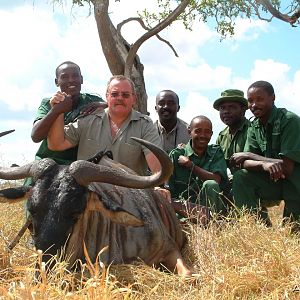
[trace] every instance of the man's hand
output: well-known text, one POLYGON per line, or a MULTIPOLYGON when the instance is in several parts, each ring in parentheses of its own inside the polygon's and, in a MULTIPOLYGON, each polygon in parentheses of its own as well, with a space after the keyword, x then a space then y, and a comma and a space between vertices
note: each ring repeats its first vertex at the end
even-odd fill
POLYGON ((242 164, 245 160, 250 159, 249 152, 241 152, 237 153, 234 153, 231 157, 229 161, 230 166, 240 168, 242 164))
POLYGON ((59 114, 67 112, 72 111, 73 107, 73 102, 72 97, 68 95, 65 93, 58 91, 50 100, 50 104, 53 110, 55 110, 55 112, 59 114))
POLYGON ((91 102, 93 103, 89 103, 83 107, 80 113, 81 116, 83 116, 91 114, 97 111, 98 112, 100 112, 104 110, 108 106, 106 102, 91 102))
POLYGON ((177 146, 177 148, 183 149, 183 148, 187 145, 183 143, 179 143, 177 146))
POLYGON ((191 168, 193 166, 193 162, 187 157, 182 155, 180 155, 178 159, 178 163, 179 165, 187 168, 191 168))
POLYGON ((269 173, 270 177, 270 179, 274 181, 275 182, 279 180, 280 179, 285 179, 285 176, 283 172, 283 163, 278 161, 279 162, 264 162, 262 165, 263 170, 269 173))

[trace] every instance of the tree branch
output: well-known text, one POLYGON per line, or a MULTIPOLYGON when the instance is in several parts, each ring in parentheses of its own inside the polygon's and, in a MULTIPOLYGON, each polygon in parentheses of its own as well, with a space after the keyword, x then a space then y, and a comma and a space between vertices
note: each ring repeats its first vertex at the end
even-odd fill
MULTIPOLYGON (((273 18, 273 15, 272 17, 267 19, 261 16, 258 8, 257 5, 256 5, 251 1, 249 1, 250 4, 253 8, 255 12, 255 13, 259 19, 264 21, 271 22, 273 18)), ((256 0, 255 2, 257 2, 256 0)))
POLYGON ((289 23, 293 26, 294 26, 293 24, 297 21, 300 16, 300 10, 296 11, 291 17, 289 15, 285 14, 283 14, 273 6, 269 0, 259 0, 255 2, 257 2, 263 5, 274 17, 279 19, 285 22, 289 23))
POLYGON ((125 67, 125 75, 130 76, 135 56, 136 55, 139 48, 144 42, 164 29, 177 19, 180 14, 184 11, 188 4, 189 4, 190 0, 182 0, 181 2, 172 13, 170 13, 166 19, 159 23, 153 28, 147 32, 142 36, 134 43, 130 49, 126 60, 125 67))
MULTIPOLYGON (((132 21, 137 21, 141 26, 141 27, 147 31, 149 31, 152 29, 148 27, 147 27, 141 18, 137 17, 132 17, 125 20, 124 20, 117 25, 117 31, 121 36, 121 29, 123 25, 132 21)), ((154 35, 161 41, 167 44, 171 49, 176 57, 178 57, 178 55, 175 49, 171 44, 171 43, 164 39, 158 34, 154 35)))

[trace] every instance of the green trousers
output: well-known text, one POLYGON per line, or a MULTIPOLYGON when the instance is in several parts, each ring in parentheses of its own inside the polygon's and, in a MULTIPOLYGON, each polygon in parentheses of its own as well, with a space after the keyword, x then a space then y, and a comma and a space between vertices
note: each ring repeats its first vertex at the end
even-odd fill
POLYGON ((215 213, 220 214, 218 213, 224 214, 226 211, 226 205, 224 204, 220 195, 221 191, 219 184, 216 181, 212 180, 206 180, 205 182, 204 180, 200 193, 200 204, 209 207, 213 213, 215 213))
MULTIPOLYGON (((288 218, 292 221, 299 221, 300 213, 300 182, 298 182, 299 170, 295 170, 288 179, 282 179, 275 182, 271 180, 268 173, 249 171, 243 169, 236 172, 233 177, 233 191, 234 201, 237 208, 241 208, 243 207, 255 211, 259 211, 260 207, 270 207, 279 204, 281 200, 285 200, 285 205, 283 217, 288 218)), ((265 217, 268 215, 265 211, 265 217)))

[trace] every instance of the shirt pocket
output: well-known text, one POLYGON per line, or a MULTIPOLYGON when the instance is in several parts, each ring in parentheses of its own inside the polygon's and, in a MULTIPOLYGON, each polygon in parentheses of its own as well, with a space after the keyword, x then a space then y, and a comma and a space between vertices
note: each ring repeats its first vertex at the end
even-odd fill
POLYGON ((272 151, 277 154, 279 153, 280 147, 281 142, 280 139, 281 138, 280 133, 272 133, 272 151))
POLYGON ((136 170, 140 168, 140 164, 144 161, 143 154, 141 146, 137 145, 133 145, 128 143, 122 143, 121 145, 120 143, 119 156, 119 162, 127 166, 136 170))
POLYGON ((99 152, 105 150, 101 145, 101 141, 88 138, 84 144, 80 144, 78 150, 78 159, 84 159, 86 160, 92 157, 99 152))

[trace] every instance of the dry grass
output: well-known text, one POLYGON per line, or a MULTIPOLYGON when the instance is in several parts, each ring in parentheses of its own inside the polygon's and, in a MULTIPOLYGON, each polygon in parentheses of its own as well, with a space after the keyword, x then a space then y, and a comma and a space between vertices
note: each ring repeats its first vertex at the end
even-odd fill
POLYGON ((48 276, 41 270, 41 278, 40 282, 34 282, 35 262, 40 259, 40 255, 26 246, 28 237, 28 233, 21 239, 19 244, 10 253, 7 249, 7 243, 11 241, 22 225, 23 220, 23 203, 11 205, 0 204, 1 215, 0 220, 1 235, 0 244, 0 299, 173 299, 300 299, 300 261, 299 238, 289 235, 288 228, 281 228, 279 224, 280 214, 280 208, 275 208, 271 210, 274 227, 268 228, 256 223, 248 214, 238 221, 226 222, 222 224, 214 224, 206 230, 195 225, 188 225, 185 229, 188 235, 189 243, 184 252, 185 258, 199 276, 195 281, 184 280, 175 275, 157 270, 142 264, 112 266, 106 270, 100 270, 97 265, 92 268, 88 266, 90 276, 72 274, 66 271, 64 262, 57 263, 54 271, 48 276))

